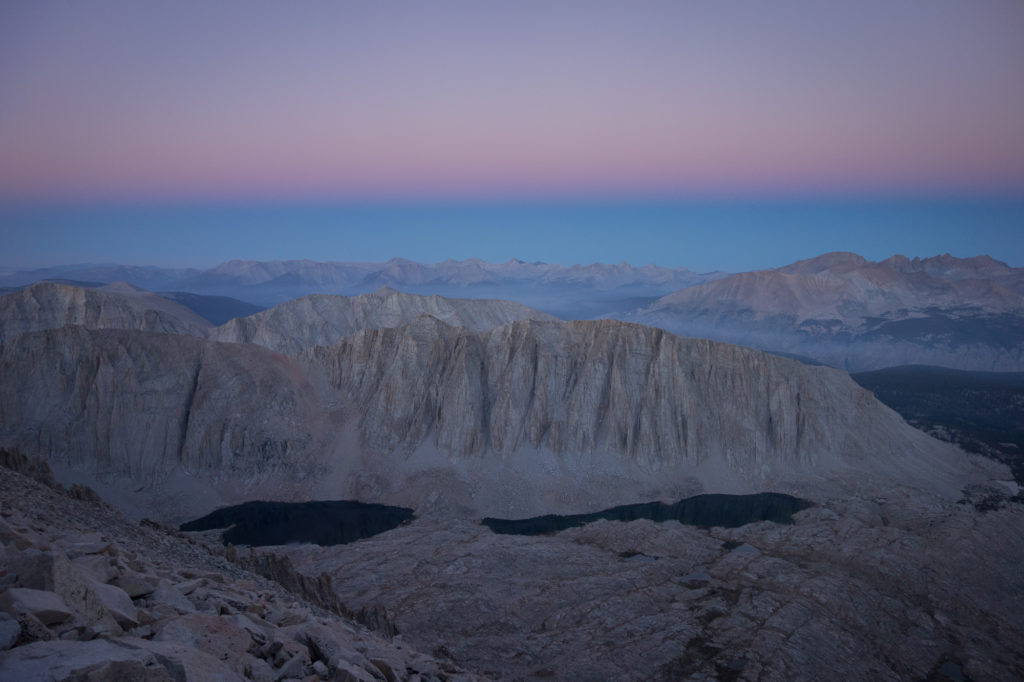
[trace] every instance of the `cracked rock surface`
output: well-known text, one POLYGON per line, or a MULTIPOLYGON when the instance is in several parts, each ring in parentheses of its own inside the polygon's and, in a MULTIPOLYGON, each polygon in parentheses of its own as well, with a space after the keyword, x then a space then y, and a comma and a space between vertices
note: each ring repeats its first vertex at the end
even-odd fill
POLYGON ((410 644, 444 654, 470 670, 503 679, 648 680, 707 679, 784 680, 841 678, 863 680, 940 679, 1006 680, 1024 677, 1024 573, 1019 569, 1024 552, 1024 508, 1014 503, 984 514, 970 505, 881 497, 825 500, 817 507, 798 513, 794 526, 761 522, 734 529, 701 529, 673 523, 603 521, 541 537, 498 535, 471 521, 423 520, 357 543, 339 547, 292 546, 260 549, 258 553, 285 556, 301 574, 331 576, 338 596, 353 608, 383 610, 410 644))

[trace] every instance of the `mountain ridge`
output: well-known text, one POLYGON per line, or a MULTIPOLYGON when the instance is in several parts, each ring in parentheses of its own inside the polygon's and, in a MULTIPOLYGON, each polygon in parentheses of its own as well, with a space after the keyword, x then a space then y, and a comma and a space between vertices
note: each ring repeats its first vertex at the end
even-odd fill
POLYGON ((116 283, 97 288, 88 288, 48 282, 41 282, 0 297, 0 340, 26 332, 57 328, 70 324, 84 325, 93 328, 126 328, 201 336, 205 336, 213 325, 186 307, 161 296, 126 283, 116 283))
POLYGON ((842 372, 716 342, 677 337, 659 329, 615 321, 557 322, 526 319, 478 332, 422 315, 403 327, 362 329, 329 346, 318 346, 291 357, 253 344, 225 343, 192 336, 125 329, 89 329, 79 326, 20 334, 0 344, 0 443, 49 460, 61 477, 91 485, 129 507, 146 508, 158 499, 165 514, 181 517, 269 492, 274 499, 350 498, 411 506, 430 513, 515 515, 586 510, 648 498, 680 497, 701 492, 757 492, 767 487, 796 494, 895 480, 952 498, 974 470, 961 452, 911 428, 842 372))
POLYGON ((894 365, 920 363, 990 371, 1019 371, 1024 368, 1024 269, 1012 268, 988 256, 958 260, 948 255, 912 260, 898 255, 875 263, 856 254, 839 252, 826 254, 775 269, 742 273, 673 292, 645 307, 619 315, 621 319, 656 325, 677 333, 702 336, 769 350, 805 355, 834 366, 859 371, 894 365))
POLYGON ((284 303, 262 312, 229 321, 211 332, 215 340, 240 343, 255 343, 279 351, 294 354, 317 345, 332 345, 344 336, 365 328, 392 327, 407 323, 424 313, 454 324, 475 329, 485 329, 528 317, 545 320, 555 320, 552 316, 514 302, 488 299, 459 299, 401 293, 389 287, 382 287, 375 292, 352 297, 313 294, 284 303))

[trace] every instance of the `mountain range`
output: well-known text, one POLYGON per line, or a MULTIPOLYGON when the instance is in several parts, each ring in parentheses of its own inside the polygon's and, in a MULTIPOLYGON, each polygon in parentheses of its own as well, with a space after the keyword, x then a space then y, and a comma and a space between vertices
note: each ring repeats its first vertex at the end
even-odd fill
POLYGON ((680 334, 710 338, 806 357, 855 372, 905 364, 926 364, 973 370, 1000 371, 1024 371, 1024 269, 1014 268, 986 256, 963 259, 946 256, 911 260, 899 255, 876 263, 852 253, 831 253, 776 269, 737 274, 668 294, 649 305, 615 317, 658 326, 680 334))
MULTIPOLYGON (((513 260, 498 265, 475 259, 426 264, 396 258, 384 263, 321 263, 310 261, 231 261, 207 270, 101 266, 74 266, 10 273, 0 278, 0 284, 12 292, 40 279, 98 288, 120 281, 165 293, 163 297, 183 303, 216 326, 243 317, 217 337, 226 340, 246 340, 269 320, 295 315, 285 309, 251 318, 264 307, 315 294, 360 295, 386 287, 425 295, 514 301, 564 319, 618 319, 661 327, 676 334, 735 343, 853 371, 865 371, 906 364, 925 364, 966 370, 1024 371, 1024 268, 1013 268, 988 256, 957 258, 947 255, 910 259, 898 255, 875 263, 853 253, 836 252, 773 269, 730 275, 719 272, 697 274, 683 268, 596 264, 570 267, 513 260)), ((328 336, 352 326, 328 317, 319 320, 328 336)), ((315 297, 301 303, 315 319, 319 314, 315 297)))
POLYGON ((304 260, 262 262, 234 260, 206 270, 110 265, 72 265, 13 272, 0 275, 0 287, 18 287, 44 280, 104 284, 122 281, 154 291, 177 291, 233 297, 265 306, 316 293, 357 295, 388 286, 412 293, 481 298, 500 298, 516 300, 563 317, 590 317, 635 306, 639 300, 651 300, 678 289, 726 275, 719 272, 699 274, 684 268, 669 268, 652 265, 636 267, 627 263, 566 266, 513 259, 501 264, 475 259, 428 264, 397 258, 381 263, 351 262, 319 262, 304 260))
MULTIPOLYGON (((11 472, 0 476, 0 677, 102 679, 130 673, 154 679, 254 679, 469 680, 477 672, 494 679, 820 679, 1020 679, 1024 509, 1009 467, 913 428, 843 370, 614 318, 566 321, 510 301, 417 295, 384 288, 354 296, 312 294, 216 326, 193 309, 197 299, 161 296, 124 283, 85 287, 41 281, 0 297, 0 460, 50 482, 45 490, 11 472), (193 520, 223 505, 257 501, 347 500, 402 505, 406 524, 348 545, 225 548, 213 531, 182 534, 160 525, 193 520), (710 493, 747 494, 767 491, 798 496, 790 524, 764 520, 726 529, 620 517, 536 537, 493 534, 480 518, 575 514, 710 493), (257 571, 300 598, 360 621, 330 619, 295 601, 273 598, 242 567, 257 571)), ((780 273, 810 287, 819 280, 860 281, 876 270, 936 285, 943 306, 970 295, 977 314, 1014 316, 1012 272, 1001 282, 894 268, 837 257, 812 273, 780 273)), ((939 372, 904 402, 932 414, 949 377, 939 372)), ((975 380, 957 398, 982 411, 981 394, 1012 415, 1014 403, 975 380)), ((858 376, 881 394, 907 388, 904 373, 858 376)), ((863 284, 861 309, 877 315, 875 285, 863 284)), ((901 303, 926 300, 921 288, 901 292, 901 303)), ((835 309, 853 326, 859 308, 835 309)), ((800 316, 768 295, 761 302, 800 316)), ((814 297, 795 297, 810 311, 814 297)))
POLYGON ((755 492, 767 486, 799 492, 857 485, 879 476, 955 495, 968 474, 960 452, 908 426, 842 372, 712 341, 677 337, 660 329, 611 320, 565 322, 509 302, 419 296, 387 290, 357 297, 311 296, 214 328, 177 303, 121 285, 93 290, 43 282, 1 298, 0 442, 49 460, 61 476, 84 480, 133 504, 124 489, 137 489, 140 508, 159 496, 168 514, 250 497, 258 491, 276 496, 324 494, 468 513, 538 513, 702 491, 755 492))

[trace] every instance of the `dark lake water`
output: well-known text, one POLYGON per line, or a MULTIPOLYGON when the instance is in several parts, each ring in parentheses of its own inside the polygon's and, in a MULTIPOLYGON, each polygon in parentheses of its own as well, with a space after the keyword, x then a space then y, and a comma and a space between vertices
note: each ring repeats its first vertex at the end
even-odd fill
POLYGON ((281 545, 293 543, 311 543, 325 546, 349 543, 390 530, 414 518, 413 510, 408 508, 348 501, 316 501, 296 503, 252 501, 238 505, 219 509, 201 518, 181 525, 181 531, 203 531, 222 528, 228 529, 221 535, 225 543, 254 546, 281 545))
POLYGON ((789 495, 777 493, 760 493, 747 495, 706 494, 684 499, 672 504, 657 502, 623 505, 588 514, 568 515, 549 515, 517 520, 486 518, 481 522, 494 532, 504 534, 541 535, 579 526, 602 519, 621 521, 647 519, 657 522, 675 521, 701 527, 738 527, 749 523, 766 520, 778 523, 793 524, 792 514, 812 506, 811 502, 789 495))

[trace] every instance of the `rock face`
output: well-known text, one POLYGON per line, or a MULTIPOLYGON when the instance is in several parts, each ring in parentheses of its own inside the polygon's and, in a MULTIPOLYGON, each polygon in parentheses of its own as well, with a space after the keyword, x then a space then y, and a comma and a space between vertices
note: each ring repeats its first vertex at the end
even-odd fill
POLYGON ((545 476, 542 452, 592 471, 604 466, 618 473, 630 468, 680 480, 693 476, 709 490, 725 485, 751 492, 809 475, 824 476, 849 468, 940 485, 955 493, 959 454, 910 427, 841 372, 720 343, 676 337, 659 329, 612 321, 557 323, 522 321, 482 333, 450 327, 430 317, 403 328, 360 331, 331 348, 317 348, 305 357, 314 370, 322 368, 329 385, 358 416, 358 431, 364 450, 384 456, 405 455, 427 446, 435 448, 456 463, 483 459, 520 464, 542 486, 545 476))
POLYGON ((187 308, 160 296, 123 283, 95 289, 52 283, 39 283, 0 298, 0 341, 27 332, 61 328, 66 325, 77 325, 95 329, 131 329, 198 336, 203 336, 213 326, 187 308))
POLYGON ((300 479, 313 473, 318 446, 319 408, 305 379, 290 359, 255 346, 215 343, 188 336, 121 330, 92 330, 73 326, 26 334, 7 340, 0 348, 0 441, 34 455, 43 455, 57 470, 76 470, 80 475, 110 476, 147 485, 165 483, 172 474, 194 479, 197 486, 220 480, 241 492, 249 482, 280 473, 284 479, 300 479))
POLYGON ((436 296, 417 296, 383 288, 374 293, 353 297, 325 295, 312 295, 284 303, 264 312, 230 321, 214 331, 213 336, 220 341, 257 344, 281 352, 293 354, 321 345, 333 345, 342 337, 363 329, 394 327, 412 322, 418 315, 427 314, 451 325, 477 330, 485 330, 522 319, 555 320, 552 316, 509 301, 478 299, 453 299, 436 296))
POLYGON ((0 543, 0 680, 143 680, 148 682, 260 680, 406 680, 470 682, 479 678, 444 660, 438 660, 366 630, 334 595, 323 607, 227 561, 223 547, 208 548, 150 522, 134 526, 107 505, 78 501, 4 468, 0 476, 0 534, 7 543, 0 543), (98 582, 77 558, 87 556, 106 567, 106 579, 98 582))
POLYGON ((716 342, 679 338, 658 329, 613 321, 561 323, 525 320, 482 332, 449 325, 426 315, 403 327, 365 330, 293 358, 249 344, 219 343, 186 336, 125 330, 91 330, 73 326, 17 336, 0 346, 0 442, 48 459, 63 481, 84 481, 102 492, 115 491, 124 509, 135 499, 144 506, 159 498, 166 513, 180 520, 264 494, 276 499, 354 499, 499 516, 574 513, 655 498, 678 498, 702 492, 805 492, 808 486, 860 486, 894 478, 950 497, 976 474, 960 452, 911 428, 843 373, 716 342))
POLYGON ((677 332, 803 355, 856 372, 901 364, 925 364, 990 371, 1024 371, 1024 272, 989 258, 959 259, 948 256, 911 260, 899 255, 875 264, 855 254, 833 253, 774 270, 744 273, 675 292, 622 317, 677 332))

